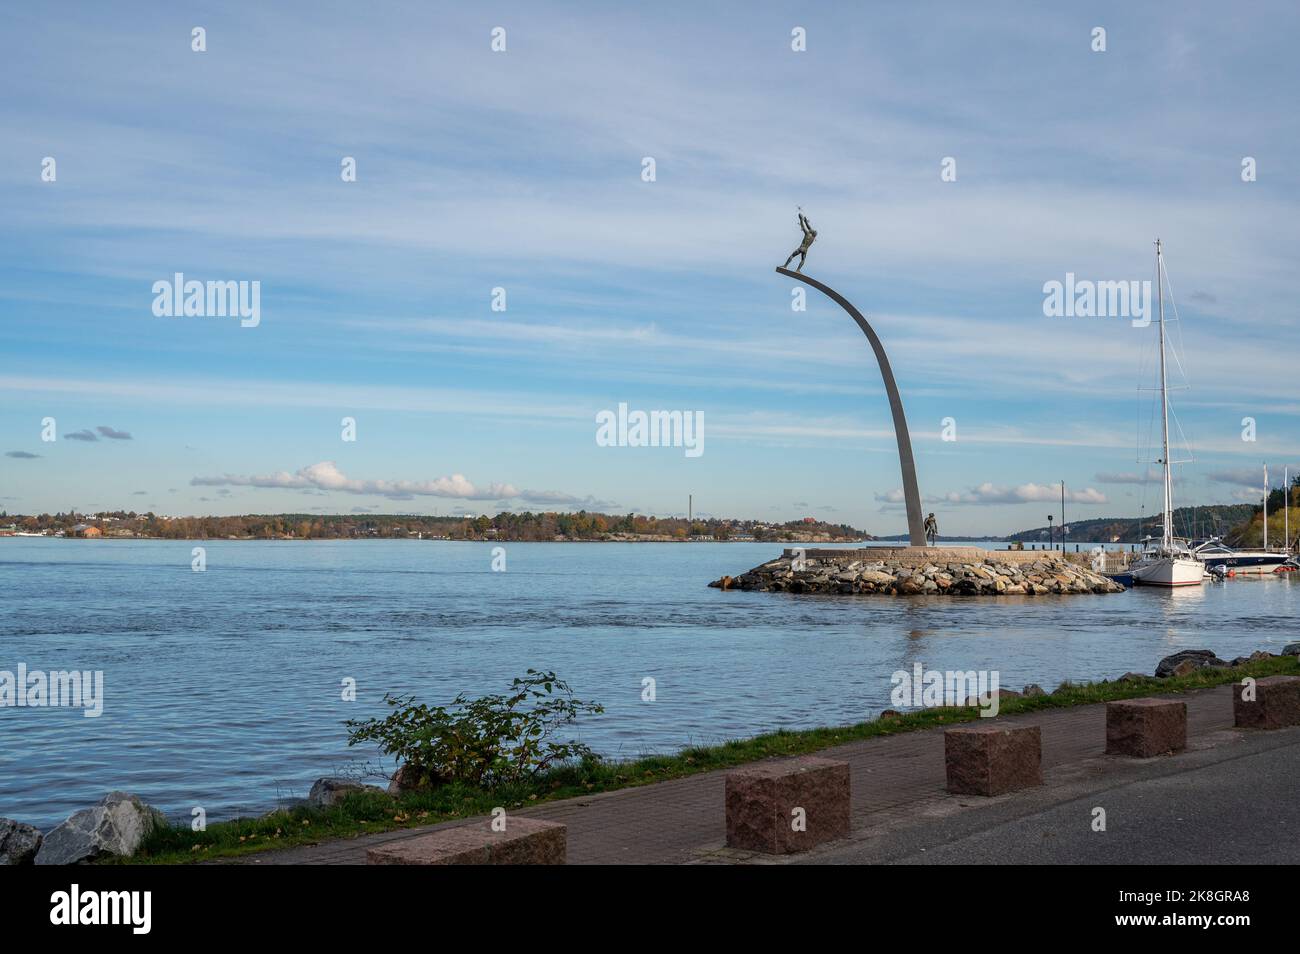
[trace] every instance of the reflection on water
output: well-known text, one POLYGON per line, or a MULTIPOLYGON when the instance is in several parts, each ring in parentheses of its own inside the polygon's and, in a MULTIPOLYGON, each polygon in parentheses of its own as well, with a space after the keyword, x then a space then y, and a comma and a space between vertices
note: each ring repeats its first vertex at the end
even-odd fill
POLYGON ((1107 596, 970 598, 797 596, 710 590, 706 581, 747 569, 781 550, 767 544, 508 544, 508 573, 491 572, 491 545, 405 541, 207 542, 208 572, 191 572, 190 542, 0 539, 0 669, 103 669, 106 711, 96 720, 68 710, 0 708, 0 814, 48 826, 114 788, 134 791, 174 814, 202 804, 215 819, 239 808, 266 809, 278 792, 303 795, 313 779, 376 755, 346 747, 342 720, 379 713, 387 690, 445 703, 458 692, 498 691, 529 667, 554 669, 608 711, 581 727, 582 738, 607 756, 627 756, 771 729, 858 721, 889 707, 891 673, 917 663, 939 670, 997 669, 1005 687, 1117 676, 1129 670, 1152 672, 1159 658, 1181 648, 1209 648, 1228 658, 1293 642, 1298 588, 1288 579, 1240 580, 1175 591, 1148 589, 1107 596), (645 676, 657 679, 656 702, 640 700, 645 676), (341 681, 356 678, 358 701, 342 701, 341 681))

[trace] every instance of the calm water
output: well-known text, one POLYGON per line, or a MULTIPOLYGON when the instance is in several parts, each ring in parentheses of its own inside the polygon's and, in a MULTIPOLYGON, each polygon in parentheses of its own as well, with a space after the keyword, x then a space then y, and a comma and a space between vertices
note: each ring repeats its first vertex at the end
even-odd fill
POLYGON ((0 814, 48 827, 114 789, 133 791, 174 816, 202 804, 212 818, 273 807, 277 796, 304 795, 312 780, 376 755, 346 747, 343 720, 381 713, 385 690, 445 703, 458 692, 498 691, 529 667, 555 670, 570 681, 580 697, 604 703, 607 712, 582 726, 580 737, 607 756, 628 756, 772 729, 858 721, 889 706, 890 674, 917 661, 932 669, 998 669, 1005 686, 1117 676, 1128 670, 1151 672, 1159 658, 1180 648, 1210 648, 1227 658, 1295 641, 1300 582, 1282 578, 1232 581, 1173 593, 1139 589, 1121 595, 987 599, 802 597, 709 590, 707 581, 744 570, 780 553, 772 544, 508 544, 506 573, 491 572, 491 544, 404 541, 208 542, 206 573, 191 572, 191 542, 0 539, 0 670, 104 670, 106 711, 96 720, 69 709, 0 708, 0 814), (342 702, 340 683, 356 678, 358 701, 342 702), (657 701, 642 702, 642 679, 656 679, 657 701))

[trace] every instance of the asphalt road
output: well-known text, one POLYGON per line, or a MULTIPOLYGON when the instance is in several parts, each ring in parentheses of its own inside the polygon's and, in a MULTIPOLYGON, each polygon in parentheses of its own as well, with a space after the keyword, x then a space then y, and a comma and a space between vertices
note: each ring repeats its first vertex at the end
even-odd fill
POLYGON ((962 798, 958 810, 941 817, 920 818, 883 830, 873 830, 802 857, 796 864, 1300 864, 1300 727, 1277 731, 1223 733, 1213 746, 1155 760, 1098 759, 1041 788, 992 799, 962 798), (1093 831, 1095 808, 1105 809, 1105 831, 1093 831))

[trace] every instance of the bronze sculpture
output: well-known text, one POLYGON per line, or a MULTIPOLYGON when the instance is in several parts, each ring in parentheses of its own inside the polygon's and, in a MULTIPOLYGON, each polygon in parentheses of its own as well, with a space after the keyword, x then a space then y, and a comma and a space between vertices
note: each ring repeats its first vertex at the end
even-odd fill
MULTIPOLYGON (((776 272, 817 289, 841 306, 858 325, 868 339, 877 360, 890 405, 899 455, 903 491, 908 524, 910 545, 914 547, 927 547, 927 537, 921 507, 921 501, 909 433, 900 395, 886 354, 880 339, 860 311, 835 290, 816 280, 780 265, 776 272)), ((787 260, 787 266, 796 254, 805 254, 817 235, 800 209, 800 224, 805 234, 804 243, 787 260)), ((937 522, 934 526, 937 537, 937 522)))
POLYGON ((811 226, 810 222, 800 209, 798 217, 800 226, 804 235, 802 243, 787 259, 783 267, 787 268, 796 255, 800 256, 800 261, 795 271, 800 272, 806 260, 806 256, 810 246, 816 240, 817 232, 811 226))

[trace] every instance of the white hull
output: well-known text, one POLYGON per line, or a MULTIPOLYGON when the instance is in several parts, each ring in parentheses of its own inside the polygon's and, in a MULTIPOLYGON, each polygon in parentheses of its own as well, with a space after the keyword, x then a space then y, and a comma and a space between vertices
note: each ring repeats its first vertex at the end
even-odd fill
POLYGON ((1171 557, 1153 557, 1133 565, 1130 570, 1136 584, 1174 587, 1178 586, 1201 585, 1205 577, 1205 565, 1195 558, 1171 557))

